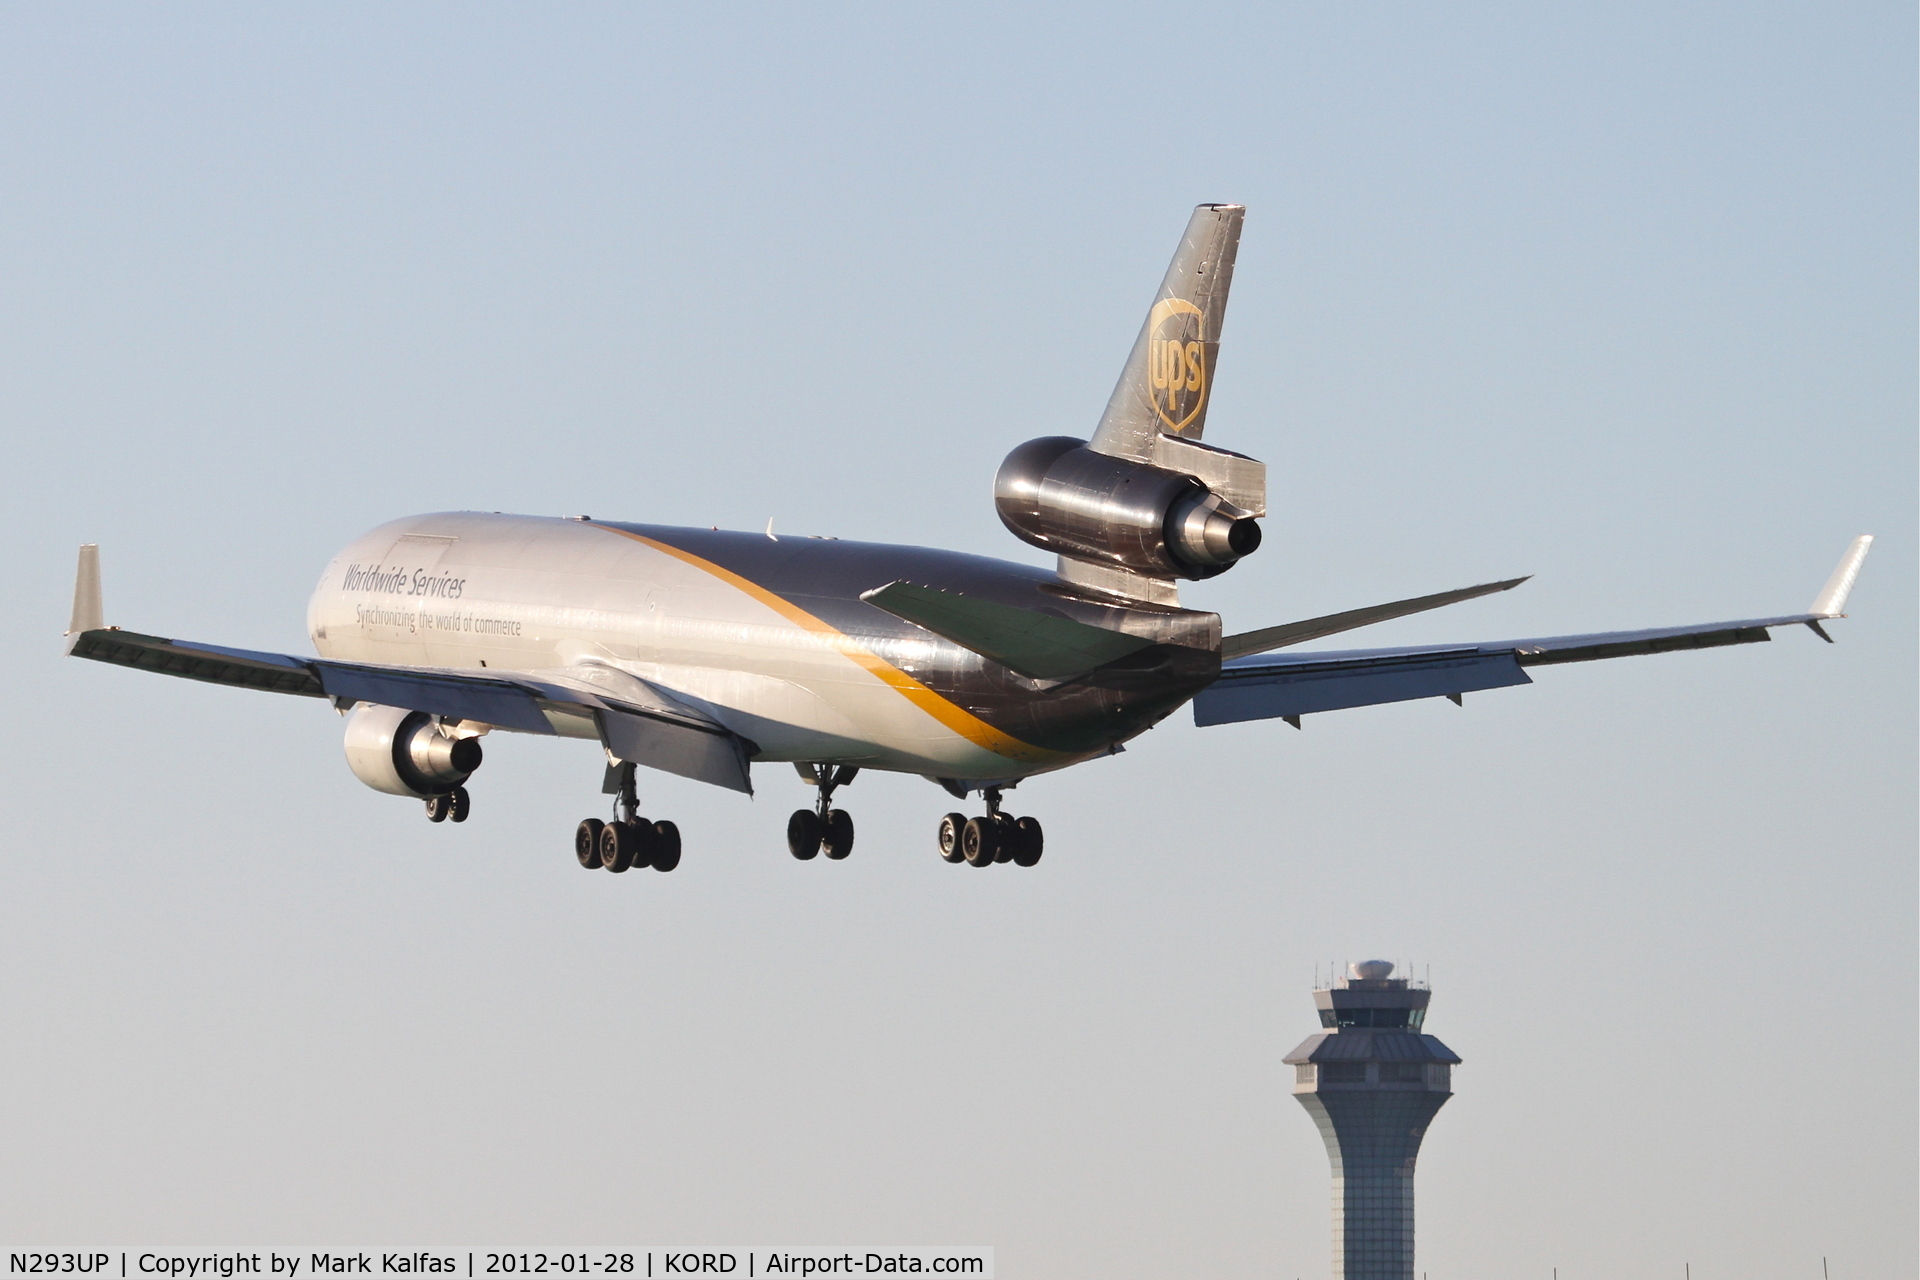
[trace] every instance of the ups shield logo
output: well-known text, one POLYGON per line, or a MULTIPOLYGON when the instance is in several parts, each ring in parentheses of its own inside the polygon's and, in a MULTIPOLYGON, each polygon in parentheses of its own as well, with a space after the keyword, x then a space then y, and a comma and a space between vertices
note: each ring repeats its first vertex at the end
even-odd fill
POLYGON ((1170 298, 1158 302, 1150 313, 1148 324, 1148 391, 1159 419, 1170 432, 1179 433, 1199 417, 1208 392, 1210 347, 1204 329, 1204 315, 1200 308, 1184 299, 1170 298))

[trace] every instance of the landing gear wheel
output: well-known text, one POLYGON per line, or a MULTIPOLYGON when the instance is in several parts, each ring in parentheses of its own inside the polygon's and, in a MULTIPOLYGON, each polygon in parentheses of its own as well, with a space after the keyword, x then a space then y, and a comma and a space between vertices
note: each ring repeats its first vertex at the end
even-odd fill
POLYGON ((964 860, 963 833, 967 823, 966 815, 958 813, 947 813, 940 821, 938 832, 938 849, 943 860, 950 863, 958 863, 964 860))
POLYGON ((682 850, 681 837, 677 825, 670 821, 661 821, 653 824, 655 839, 651 865, 659 872, 670 872, 680 864, 682 850))
POLYGON ((1020 849, 1020 834, 1012 816, 1002 813, 996 813, 990 816, 996 828, 996 852, 994 860, 997 864, 1012 862, 1020 849))
POLYGON ((624 872, 637 862, 645 863, 649 861, 652 828, 644 823, 615 822, 604 827, 600 836, 600 852, 602 867, 616 873, 624 872))
POLYGON ((847 811, 835 809, 828 812, 824 825, 822 851, 829 860, 843 860, 851 853, 854 840, 854 826, 852 818, 847 811))
POLYGON ((993 864, 999 853, 999 835, 998 824, 991 817, 977 817, 967 821, 963 829, 962 838, 963 855, 967 863, 976 867, 985 867, 993 864))
POLYGON ((444 822, 452 810, 452 798, 448 795, 435 795, 426 798, 425 804, 426 814, 430 822, 437 823, 444 822))
POLYGON ((581 822, 576 829, 575 842, 576 858, 582 868, 591 870, 601 868, 599 849, 602 831, 606 824, 597 819, 589 818, 581 822))
POLYGON ((1013 862, 1020 867, 1032 867, 1040 861, 1043 852, 1044 838, 1041 824, 1033 817, 1020 817, 1015 823, 1017 839, 1013 862))
POLYGON ((790 852, 795 859, 804 861, 812 859, 819 853, 824 832, 818 815, 811 809, 795 810, 790 818, 787 830, 787 843, 790 852))
POLYGON ((449 815, 451 821, 462 824, 470 814, 470 795, 464 787, 456 787, 450 797, 451 803, 449 815))

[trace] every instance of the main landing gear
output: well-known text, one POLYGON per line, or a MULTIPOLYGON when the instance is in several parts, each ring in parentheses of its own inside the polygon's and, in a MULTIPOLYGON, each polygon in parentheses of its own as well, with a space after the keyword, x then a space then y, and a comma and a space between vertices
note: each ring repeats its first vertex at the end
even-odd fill
POLYGON ((607 824, 591 818, 582 821, 575 830, 575 856, 583 869, 604 868, 612 872, 624 872, 636 866, 648 866, 665 873, 677 868, 681 859, 681 838, 677 826, 668 820, 650 823, 639 816, 634 764, 629 762, 617 766, 616 820, 607 824))
POLYGON ((455 788, 450 792, 427 797, 425 801, 426 816, 430 822, 439 823, 450 819, 456 823, 464 822, 470 814, 470 797, 466 789, 462 786, 455 788))
POLYGON ((1000 812, 1001 790, 997 786, 983 790, 988 809, 986 816, 969 819, 961 813, 948 813, 940 820, 938 846, 941 857, 951 863, 965 862, 976 867, 984 867, 999 862, 1010 862, 1023 867, 1032 867, 1040 861, 1043 852, 1044 838, 1041 824, 1032 817, 1015 817, 1000 812))
POLYGON ((830 860, 843 860, 851 853, 854 839, 854 826, 850 813, 830 807, 834 789, 853 781, 859 770, 854 766, 796 764, 802 777, 815 785, 819 793, 815 809, 797 809, 788 820, 787 837, 788 850, 796 860, 807 861, 824 852, 830 860))

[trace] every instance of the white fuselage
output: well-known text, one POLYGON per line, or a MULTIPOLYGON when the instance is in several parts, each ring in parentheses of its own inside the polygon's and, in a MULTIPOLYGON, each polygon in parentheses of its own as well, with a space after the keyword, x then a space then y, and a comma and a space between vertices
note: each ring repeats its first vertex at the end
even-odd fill
MULTIPOLYGON (((738 574, 635 533, 579 520, 477 513, 412 516, 383 525, 348 545, 329 563, 309 602, 308 631, 319 655, 338 660, 492 673, 554 673, 616 693, 632 677, 664 689, 756 744, 760 761, 828 761, 953 778, 1009 778, 1062 766, 1099 752, 1064 754, 1029 746, 926 690, 914 674, 936 661, 954 662, 953 646, 911 635, 851 638, 738 574)), ((592 736, 591 722, 555 720, 560 732, 592 736)))

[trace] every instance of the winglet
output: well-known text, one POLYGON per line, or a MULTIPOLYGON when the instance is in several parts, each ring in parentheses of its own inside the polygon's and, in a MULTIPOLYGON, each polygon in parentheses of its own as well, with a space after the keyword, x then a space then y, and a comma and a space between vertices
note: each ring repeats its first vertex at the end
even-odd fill
POLYGON ((1873 539, 1873 535, 1862 535, 1854 539, 1808 611, 1817 618, 1824 619, 1843 616, 1848 596, 1857 578, 1873 539))
POLYGON ((79 549, 74 595, 69 627, 65 635, 72 636, 88 631, 105 629, 104 622, 98 548, 97 544, 83 544, 79 549))

